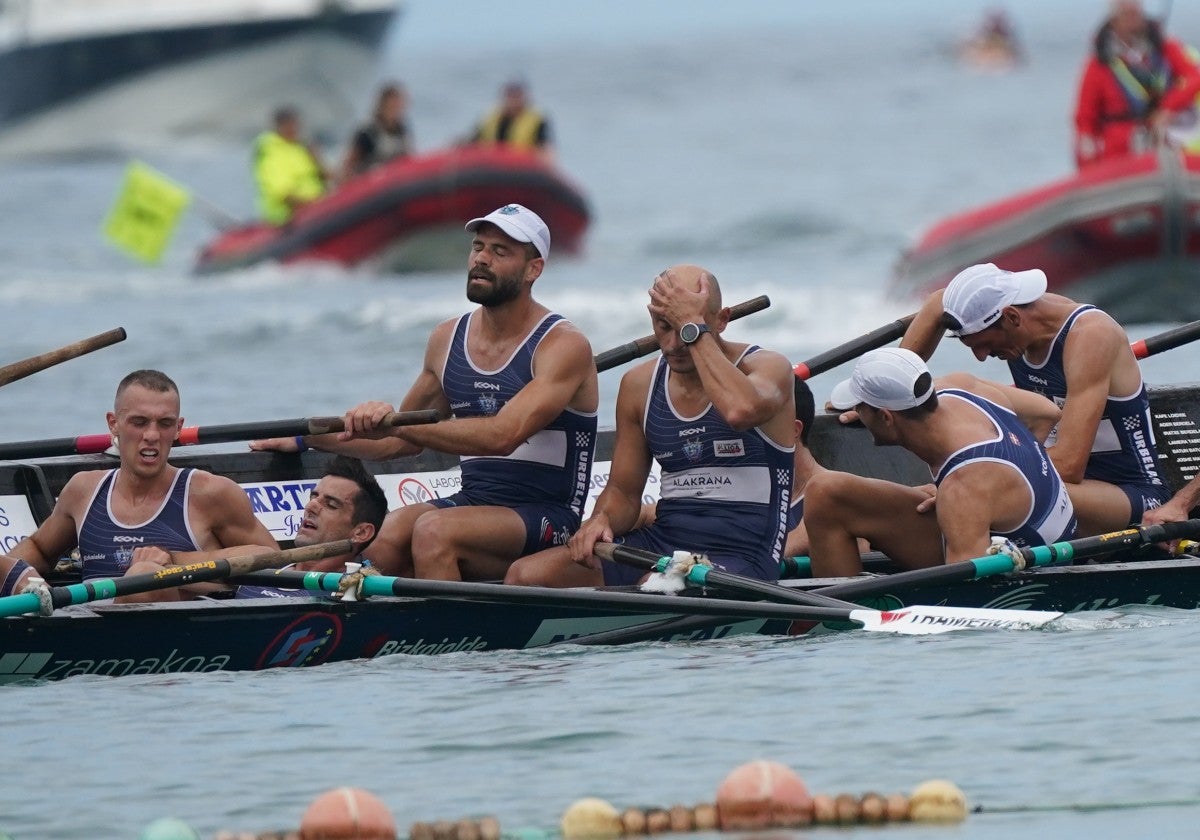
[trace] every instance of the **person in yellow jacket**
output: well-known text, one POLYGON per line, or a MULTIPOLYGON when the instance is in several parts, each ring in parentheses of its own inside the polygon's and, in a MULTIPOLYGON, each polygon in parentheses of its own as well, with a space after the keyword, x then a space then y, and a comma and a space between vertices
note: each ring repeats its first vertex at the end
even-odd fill
POLYGON ((526 85, 520 80, 509 81, 503 88, 501 102, 476 127, 470 142, 487 145, 503 144, 513 148, 537 153, 549 162, 554 158, 549 121, 542 113, 530 104, 526 85))
POLYGON ((300 141, 301 125, 299 114, 293 107, 283 107, 276 112, 273 119, 274 129, 263 133, 255 140, 253 170, 259 193, 258 200, 260 212, 265 221, 278 225, 285 224, 299 206, 319 198, 326 190, 326 170, 313 150, 300 141))

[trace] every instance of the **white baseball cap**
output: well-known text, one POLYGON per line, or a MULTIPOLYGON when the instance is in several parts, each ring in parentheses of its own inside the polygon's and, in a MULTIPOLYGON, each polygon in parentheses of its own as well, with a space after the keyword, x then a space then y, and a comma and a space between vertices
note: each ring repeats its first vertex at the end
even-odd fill
POLYGON ((878 408, 898 411, 913 408, 924 403, 934 391, 931 378, 923 389, 918 390, 918 380, 929 371, 924 361, 915 352, 900 348, 881 348, 866 353, 859 359, 850 378, 838 384, 831 393, 830 402, 837 410, 849 410, 862 403, 878 408))
POLYGON ((960 328, 951 330, 952 334, 961 337, 979 332, 996 322, 1006 306, 1031 303, 1046 293, 1047 279, 1045 273, 1039 269, 1012 272, 1001 269, 990 263, 971 266, 959 272, 947 286, 943 296, 943 310, 958 322, 960 328))
POLYGON ((465 231, 474 232, 484 223, 494 224, 514 240, 532 244, 544 260, 549 256, 551 239, 547 225, 536 213, 519 204, 508 204, 484 216, 473 219, 465 225, 465 231))

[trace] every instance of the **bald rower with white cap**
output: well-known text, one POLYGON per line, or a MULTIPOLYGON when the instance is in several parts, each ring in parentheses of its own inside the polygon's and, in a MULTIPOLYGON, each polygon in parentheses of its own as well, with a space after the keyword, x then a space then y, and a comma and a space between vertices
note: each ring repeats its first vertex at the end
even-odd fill
POLYGON ((1062 410, 1062 419, 1046 443, 1051 459, 1068 487, 1079 518, 1081 536, 1121 529, 1141 521, 1145 512, 1162 504, 1171 495, 1157 469, 1158 456, 1150 420, 1149 400, 1137 361, 1122 326, 1101 310, 1046 291, 1048 281, 1042 270, 1005 271, 990 263, 972 266, 959 273, 944 290, 931 293, 900 344, 928 359, 947 329, 982 360, 992 355, 1007 362, 1016 387, 1051 397, 1062 410))
POLYGON ((598 381, 590 343, 575 326, 533 299, 532 287, 542 274, 550 249, 550 232, 539 215, 519 204, 508 204, 465 225, 472 236, 465 293, 476 309, 437 325, 428 340, 422 371, 398 407, 399 411, 435 409, 452 418, 432 425, 397 427, 380 425, 394 406, 381 400, 364 403, 347 412, 345 433, 257 443, 256 448, 296 449, 301 444, 375 460, 415 454, 427 448, 461 456, 462 480, 460 492, 392 510, 365 555, 382 573, 436 579, 503 579, 510 564, 520 556, 561 544, 578 528, 587 495, 597 427, 598 381))
POLYGON ((1001 536, 1018 545, 1042 545, 1075 536, 1076 523, 1070 498, 1040 442, 1058 420, 1059 410, 1050 400, 1033 393, 998 387, 966 374, 955 374, 938 380, 937 387, 923 360, 909 349, 885 348, 863 355, 851 377, 837 386, 830 399, 836 409, 855 409, 878 445, 902 445, 929 465, 936 490, 830 471, 814 476, 807 487, 805 517, 810 535, 813 576, 851 576, 863 570, 856 538, 864 538, 905 568, 917 568, 971 559, 986 554, 993 536, 1001 536))

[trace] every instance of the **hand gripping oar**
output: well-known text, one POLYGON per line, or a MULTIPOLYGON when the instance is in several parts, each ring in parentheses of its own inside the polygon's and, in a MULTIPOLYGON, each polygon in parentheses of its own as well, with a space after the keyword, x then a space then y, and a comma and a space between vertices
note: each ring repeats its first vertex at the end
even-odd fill
POLYGON ((8 384, 63 362, 125 340, 127 336, 124 328, 116 328, 105 332, 27 359, 0 367, 0 386, 8 384))
MULTIPOLYGON (((174 445, 191 445, 242 441, 273 437, 293 437, 297 435, 321 434, 342 431, 344 427, 344 417, 313 417, 282 420, 182 428, 174 445)), ((105 434, 0 444, 0 460, 9 460, 82 454, 93 454, 102 452, 112 445, 111 436, 105 434)), ((436 409, 414 411, 391 412, 382 424, 392 426, 417 425, 437 422, 442 418, 436 409)))
POLYGON ((809 359, 794 366, 794 372, 801 380, 806 380, 820 373, 824 372, 902 337, 916 315, 912 314, 899 319, 809 359))
MULTIPOLYGON (((651 334, 594 356, 597 372, 603 372, 651 353, 659 349, 657 337, 651 334)), ((769 296, 760 296, 750 300, 731 306, 729 318, 732 321, 765 309, 770 306, 769 296)))
MULTIPOLYGON (((102 578, 71 585, 49 587, 52 608, 186 585, 199 582, 216 580, 293 563, 306 562, 355 552, 355 542, 344 540, 291 549, 195 562, 177 566, 168 566, 157 572, 116 578, 102 578)), ((43 606, 37 592, 28 592, 0 598, 0 618, 40 612, 43 606)))
POLYGON ((1132 342, 1131 347, 1136 358, 1141 359, 1187 344, 1200 338, 1200 319, 1150 337, 1132 342))

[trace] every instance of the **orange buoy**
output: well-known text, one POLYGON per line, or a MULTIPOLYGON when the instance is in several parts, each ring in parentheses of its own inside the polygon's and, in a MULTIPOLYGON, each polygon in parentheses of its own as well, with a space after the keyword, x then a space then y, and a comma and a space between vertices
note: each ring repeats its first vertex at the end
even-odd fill
POLYGON ((812 799, 800 777, 788 767, 778 762, 759 760, 736 767, 722 782, 717 791, 716 800, 722 830, 753 830, 771 827, 793 827, 807 825, 812 821, 812 799))
POLYGON ((358 788, 341 787, 321 794, 308 806, 301 820, 300 834, 301 840, 396 840, 397 834, 394 818, 386 806, 373 794, 358 788))

